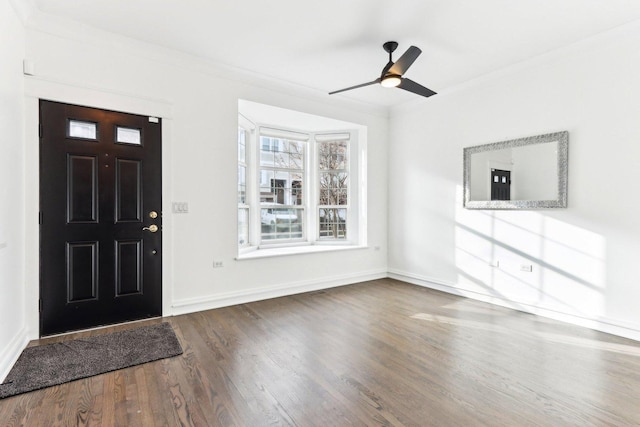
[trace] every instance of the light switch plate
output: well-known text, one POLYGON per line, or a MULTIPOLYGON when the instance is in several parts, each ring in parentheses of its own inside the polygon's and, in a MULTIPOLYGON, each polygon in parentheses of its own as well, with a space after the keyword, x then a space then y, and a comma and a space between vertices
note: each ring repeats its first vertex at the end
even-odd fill
POLYGON ((172 205, 172 209, 173 213, 188 213, 189 209, 188 202, 173 202, 172 205))

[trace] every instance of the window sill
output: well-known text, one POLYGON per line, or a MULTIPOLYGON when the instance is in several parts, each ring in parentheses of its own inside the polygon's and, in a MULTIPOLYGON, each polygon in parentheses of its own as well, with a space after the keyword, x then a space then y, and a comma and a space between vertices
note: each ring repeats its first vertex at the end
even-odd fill
POLYGON ((236 260, 240 261, 254 259, 304 254, 315 253, 319 253, 339 251, 361 249, 367 249, 369 246, 353 245, 335 245, 324 244, 320 245, 311 245, 267 248, 253 249, 247 249, 236 257, 236 260))

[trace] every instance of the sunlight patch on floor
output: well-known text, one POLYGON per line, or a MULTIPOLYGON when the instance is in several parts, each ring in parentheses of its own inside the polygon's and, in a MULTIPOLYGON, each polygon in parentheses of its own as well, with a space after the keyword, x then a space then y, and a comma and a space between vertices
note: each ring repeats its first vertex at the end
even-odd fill
POLYGON ((607 342, 595 339, 586 338, 556 333, 536 331, 532 331, 525 333, 516 331, 496 323, 479 321, 425 313, 416 313, 409 318, 440 324, 485 331, 493 333, 516 335, 530 337, 543 340, 547 342, 566 345, 588 349, 604 351, 640 357, 640 344, 634 345, 607 342))

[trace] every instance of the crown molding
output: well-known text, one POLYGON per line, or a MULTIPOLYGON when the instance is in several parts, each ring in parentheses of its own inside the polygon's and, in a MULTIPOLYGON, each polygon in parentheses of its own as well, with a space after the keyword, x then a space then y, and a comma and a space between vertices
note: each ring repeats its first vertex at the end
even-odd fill
MULTIPOLYGON (((283 94, 303 98, 324 104, 359 112, 387 119, 389 115, 388 107, 357 101, 332 98, 328 98, 326 92, 313 88, 215 61, 190 53, 143 41, 83 24, 77 21, 40 11, 31 15, 26 27, 28 31, 45 34, 50 36, 96 46, 105 49, 111 49, 115 47, 122 52, 166 65, 227 80, 262 88, 283 94)), ((34 0, 9 0, 18 2, 34 0)))
POLYGON ((580 55, 586 52, 609 46, 629 37, 640 37, 640 20, 635 20, 612 28, 552 50, 497 69, 462 82, 439 90, 438 95, 430 98, 418 99, 390 107, 389 113, 391 118, 396 116, 409 114, 418 111, 429 102, 437 102, 438 98, 442 98, 452 94, 483 86, 489 86, 518 73, 541 66, 575 55, 580 55))

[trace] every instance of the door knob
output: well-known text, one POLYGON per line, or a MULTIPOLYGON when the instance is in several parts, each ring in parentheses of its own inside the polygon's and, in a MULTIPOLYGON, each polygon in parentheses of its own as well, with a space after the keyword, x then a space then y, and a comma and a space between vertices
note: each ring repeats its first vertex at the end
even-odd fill
POLYGON ((141 230, 146 231, 144 230, 149 231, 152 233, 156 233, 158 230, 159 229, 157 225, 153 224, 148 227, 145 227, 141 230))

